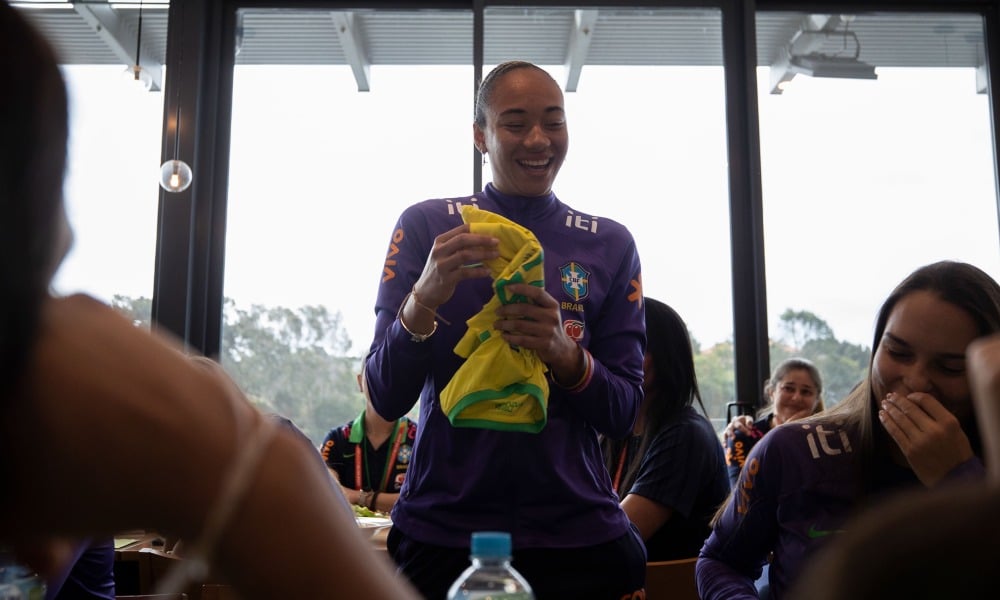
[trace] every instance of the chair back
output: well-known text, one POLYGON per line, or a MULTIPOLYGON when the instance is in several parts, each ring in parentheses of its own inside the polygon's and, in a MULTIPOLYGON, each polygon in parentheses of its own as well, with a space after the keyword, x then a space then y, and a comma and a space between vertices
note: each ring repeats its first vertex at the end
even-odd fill
POLYGON ((697 557, 684 559, 647 562, 646 569, 646 583, 645 587, 647 600, 700 600, 695 577, 695 568, 697 557))
POLYGON ((241 600, 241 596, 230 586, 225 584, 205 584, 201 587, 200 600, 241 600))

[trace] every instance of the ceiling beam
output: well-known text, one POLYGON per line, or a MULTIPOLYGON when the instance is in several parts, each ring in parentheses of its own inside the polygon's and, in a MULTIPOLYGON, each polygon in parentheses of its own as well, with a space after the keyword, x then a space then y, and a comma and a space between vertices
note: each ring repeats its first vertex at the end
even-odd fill
MULTIPOLYGON (((118 13, 107 3, 94 3, 72 2, 73 10, 83 18, 98 36, 124 65, 131 66, 135 64, 136 59, 135 55, 136 43, 139 33, 128 27, 118 13)), ((138 64, 146 70, 152 78, 152 86, 149 91, 160 91, 162 87, 162 63, 153 56, 143 43, 140 48, 138 64)))
POLYGON ((355 23, 354 12, 332 12, 331 15, 346 61, 352 68, 359 92, 365 92, 370 91, 370 64, 361 34, 355 23))
POLYGON ((566 79, 564 87, 566 92, 576 92, 581 72, 589 51, 593 33, 598 16, 598 10, 583 10, 577 9, 574 16, 575 23, 570 35, 565 63, 566 79))

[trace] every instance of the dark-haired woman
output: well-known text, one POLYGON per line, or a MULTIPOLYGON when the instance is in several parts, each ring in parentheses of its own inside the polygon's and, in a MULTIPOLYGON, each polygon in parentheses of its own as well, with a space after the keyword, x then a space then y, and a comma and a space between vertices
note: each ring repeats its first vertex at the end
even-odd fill
POLYGON ((691 341, 684 321, 671 307, 647 296, 645 303, 647 342, 644 364, 644 398, 631 436, 621 440, 605 439, 602 443, 605 460, 623 508, 646 542, 648 561, 672 560, 695 557, 710 532, 710 519, 729 492, 723 451, 702 403, 695 371, 691 341))
POLYGON ((977 421, 972 401, 966 359, 967 347, 979 338, 1000 332, 1000 285, 981 269, 967 263, 943 261, 920 267, 898 284, 878 312, 868 372, 865 381, 832 409, 774 428, 752 448, 731 497, 720 513, 696 566, 700 596, 706 600, 733 600, 759 597, 753 583, 770 555, 769 581, 772 598, 781 599, 816 551, 851 525, 851 518, 896 491, 944 486, 961 479, 983 479, 985 475, 977 421))
POLYGON ((406 414, 420 398, 419 428, 407 476, 393 511, 388 547, 398 566, 428 599, 443 598, 453 580, 469 565, 469 534, 478 530, 509 531, 513 542, 513 565, 526 577, 538 598, 623 598, 642 591, 645 577, 644 545, 620 507, 601 457, 598 434, 622 438, 631 430, 641 398, 644 333, 640 264, 633 237, 622 224, 576 211, 558 199, 551 188, 569 147, 562 89, 547 72, 529 62, 503 62, 487 75, 479 88, 472 140, 491 163, 494 180, 481 192, 468 196, 427 200, 407 207, 394 227, 377 295, 375 335, 364 368, 373 407, 388 421, 406 414), (472 206, 494 217, 493 223, 540 250, 514 278, 494 280, 492 267, 508 244, 507 238, 472 230, 484 223, 463 221, 472 206), (485 361, 478 370, 468 370, 474 356, 457 354, 468 340, 467 331, 477 332, 472 341, 494 349, 508 361, 485 361), (538 409, 527 423, 511 422, 525 404, 538 409), (448 392, 457 386, 472 391, 455 404, 448 392), (503 379, 520 365, 535 365, 524 371, 525 378, 503 379), (491 408, 464 419, 465 404, 476 409, 491 408), (501 284, 505 302, 490 308, 501 284))

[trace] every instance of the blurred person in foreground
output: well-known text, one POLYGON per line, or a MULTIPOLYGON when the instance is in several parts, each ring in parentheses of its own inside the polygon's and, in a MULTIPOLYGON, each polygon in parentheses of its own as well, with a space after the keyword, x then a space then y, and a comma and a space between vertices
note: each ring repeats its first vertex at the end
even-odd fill
POLYGON ((615 599, 641 592, 645 579, 645 548, 619 503, 601 456, 598 434, 621 438, 631 431, 642 396, 642 362, 645 342, 639 257, 631 233, 620 223, 571 209, 551 188, 568 150, 568 130, 562 90, 548 73, 532 63, 513 61, 499 64, 483 79, 478 92, 472 129, 474 145, 490 159, 494 180, 476 195, 420 201, 404 210, 393 231, 377 297, 375 335, 364 367, 373 406, 388 421, 406 414, 420 397, 419 427, 411 465, 393 513, 387 548, 398 566, 428 599, 444 598, 452 581, 469 565, 470 533, 482 530, 503 530, 512 534, 513 566, 527 579, 539 599, 577 597, 615 599))
POLYGON ((879 310, 866 382, 835 406, 820 413, 774 429, 752 448, 734 491, 720 512, 696 566, 699 593, 704 600, 732 600, 759 597, 754 582, 770 556, 769 581, 772 598, 781 599, 817 550, 850 527, 850 519, 900 490, 942 487, 985 477, 979 434, 966 367, 966 348, 976 339, 1000 331, 1000 287, 989 275, 971 264, 943 260, 917 269, 899 283, 879 310))
POLYGON ((0 1, 0 77, 5 87, 0 102, 0 298, 0 482, 0 543, 13 547, 22 560, 47 576, 63 572, 80 541, 133 529, 160 531, 192 541, 185 559, 170 577, 175 592, 215 566, 245 598, 308 598, 325 589, 359 597, 415 598, 413 590, 375 555, 314 449, 255 410, 221 369, 206 369, 192 363, 175 340, 138 329, 111 307, 85 296, 51 297, 49 282, 72 240, 62 199, 68 130, 67 92, 53 50, 11 5, 0 1))
POLYGON ((647 296, 644 301, 647 344, 644 362, 644 397, 631 435, 621 440, 602 439, 605 462, 624 510, 645 540, 648 561, 672 560, 696 557, 710 530, 710 519, 729 493, 723 452, 701 400, 695 369, 692 346, 686 324, 669 305, 647 296), (694 409, 695 401, 701 410, 694 409))

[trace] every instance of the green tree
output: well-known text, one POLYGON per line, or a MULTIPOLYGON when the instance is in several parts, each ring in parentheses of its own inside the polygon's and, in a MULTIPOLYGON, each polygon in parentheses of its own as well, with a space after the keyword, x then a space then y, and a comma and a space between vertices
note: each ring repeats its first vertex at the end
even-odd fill
MULTIPOLYGON (((694 359, 699 388, 706 410, 718 429, 724 425, 727 404, 734 399, 735 382, 734 363, 734 348, 731 341, 725 341, 695 354, 694 359)), ((699 348, 696 342, 694 347, 699 348)))
POLYGON ((265 411, 275 413, 290 419, 318 446, 328 429, 354 418, 364 405, 364 399, 357 387, 356 376, 360 369, 360 358, 349 355, 351 343, 342 325, 340 313, 331 314, 325 306, 308 306, 297 309, 253 305, 247 309, 238 309, 230 298, 224 304, 223 351, 221 363, 252 401, 265 411))
MULTIPOLYGON (((353 419, 365 404, 357 385, 356 376, 360 369, 360 357, 350 355, 351 342, 342 325, 340 313, 332 314, 323 306, 307 306, 295 309, 254 305, 247 309, 239 309, 230 298, 224 302, 224 320, 221 364, 252 402, 261 409, 290 419, 318 446, 329 429, 353 419)), ((111 304, 138 326, 149 328, 152 300, 115 295, 111 304)))
POLYGON ((780 317, 780 328, 788 337, 787 341, 795 348, 803 348, 808 341, 814 339, 824 339, 833 338, 833 331, 825 321, 810 311, 794 311, 789 308, 784 311, 780 317))
POLYGON ((853 344, 833 338, 807 341, 800 354, 816 363, 824 380, 823 396, 826 406, 831 406, 844 398, 857 384, 863 380, 867 369, 871 349, 866 346, 853 344))
POLYGON ((111 305, 133 322, 134 325, 149 329, 151 320, 151 299, 143 297, 135 298, 115 294, 111 301, 111 305))
POLYGON ((808 311, 794 311, 788 308, 781 316, 781 329, 789 335, 791 343, 771 340, 769 349, 772 368, 787 358, 798 356, 812 361, 818 368, 823 379, 824 388, 823 393, 826 406, 831 406, 842 400, 857 383, 863 379, 870 351, 868 347, 837 340, 832 329, 823 319, 808 311))

